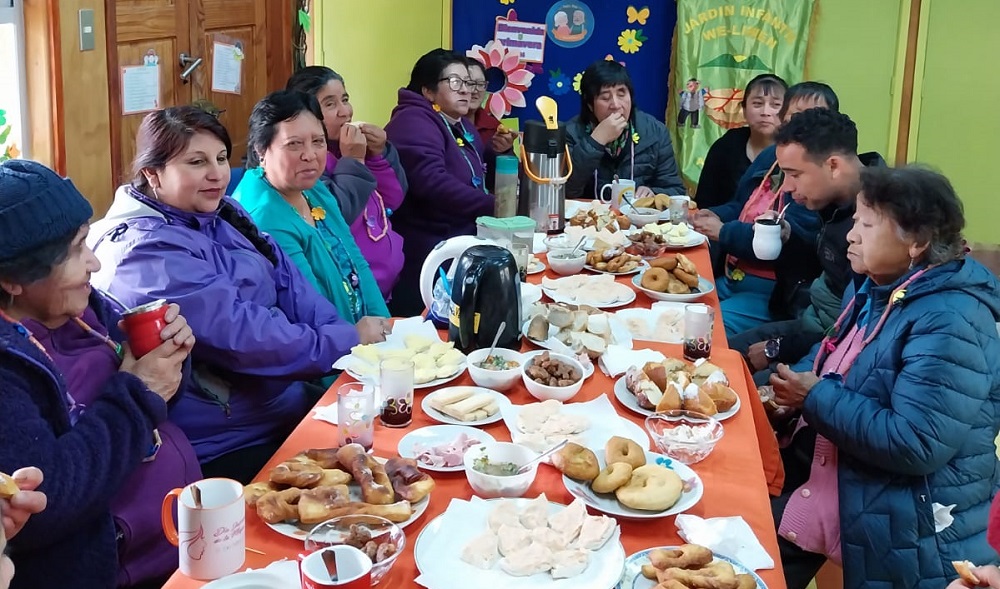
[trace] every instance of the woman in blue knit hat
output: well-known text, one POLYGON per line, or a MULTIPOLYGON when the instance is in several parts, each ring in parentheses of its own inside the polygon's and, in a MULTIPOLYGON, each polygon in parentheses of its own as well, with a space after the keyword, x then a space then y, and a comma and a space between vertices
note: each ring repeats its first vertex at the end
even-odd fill
POLYGON ((119 326, 122 309, 89 285, 90 277, 101 265, 85 244, 92 208, 71 182, 36 162, 12 160, 0 164, 0 383, 0 471, 11 472, 26 466, 38 466, 46 475, 37 489, 47 495, 48 506, 29 520, 9 544, 16 571, 11 587, 56 587, 95 588, 132 587, 164 577, 177 567, 176 549, 167 544, 160 529, 159 503, 168 490, 201 478, 198 464, 188 439, 167 420, 167 404, 181 385, 184 365, 195 339, 176 305, 170 305, 159 346, 138 360, 131 354, 119 326))

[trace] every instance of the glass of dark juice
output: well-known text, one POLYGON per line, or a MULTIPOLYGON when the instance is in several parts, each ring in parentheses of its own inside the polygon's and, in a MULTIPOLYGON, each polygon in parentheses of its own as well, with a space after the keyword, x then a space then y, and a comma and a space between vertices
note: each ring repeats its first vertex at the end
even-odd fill
POLYGON ((387 427, 406 427, 411 423, 414 392, 414 365, 410 360, 396 359, 388 359, 381 362, 380 367, 380 385, 382 396, 380 419, 383 425, 387 427))
POLYGON ((685 307, 684 322, 684 337, 683 354, 685 359, 692 361, 710 356, 712 345, 712 334, 714 322, 714 311, 710 306, 702 304, 690 304, 685 307))

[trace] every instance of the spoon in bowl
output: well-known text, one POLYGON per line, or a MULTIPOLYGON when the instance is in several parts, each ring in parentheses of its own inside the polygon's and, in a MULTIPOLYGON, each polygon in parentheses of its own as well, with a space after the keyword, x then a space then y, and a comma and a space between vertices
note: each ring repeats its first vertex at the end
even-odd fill
POLYGON ((531 465, 545 458, 563 448, 568 442, 566 438, 549 449, 545 451, 535 458, 526 463, 519 468, 515 474, 522 474, 528 471, 531 465))
POLYGON ((501 321, 498 329, 488 353, 484 362, 489 360, 488 359, 492 356, 495 349, 501 336, 505 329, 506 325, 506 321, 501 321))

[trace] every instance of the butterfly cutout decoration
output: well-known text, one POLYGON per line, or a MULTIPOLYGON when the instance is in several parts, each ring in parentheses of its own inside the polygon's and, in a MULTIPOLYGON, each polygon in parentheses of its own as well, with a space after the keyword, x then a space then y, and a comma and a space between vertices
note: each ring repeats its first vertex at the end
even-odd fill
POLYGON ((637 10, 635 7, 630 5, 627 9, 627 13, 628 23, 634 23, 638 22, 641 25, 645 25, 650 15, 650 10, 647 6, 637 10))

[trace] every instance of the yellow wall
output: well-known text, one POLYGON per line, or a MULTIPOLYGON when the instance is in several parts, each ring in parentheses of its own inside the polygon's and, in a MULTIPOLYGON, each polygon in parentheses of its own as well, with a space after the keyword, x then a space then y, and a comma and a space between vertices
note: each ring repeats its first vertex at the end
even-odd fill
POLYGON ((918 102, 914 104, 915 123, 911 132, 910 159, 931 164, 950 178, 964 203, 967 222, 966 236, 972 241, 1000 243, 1000 233, 995 228, 1000 212, 1000 168, 995 161, 997 153, 996 142, 1000 134, 1000 124, 994 104, 1000 93, 1000 81, 989 61, 1000 55, 1000 39, 993 24, 1000 20, 1000 3, 980 0, 923 0, 920 51, 918 55, 918 102))
POLYGON ((317 41, 316 61, 333 69, 344 76, 355 111, 354 120, 384 125, 397 101, 397 90, 407 84, 412 67, 417 58, 433 48, 450 45, 450 21, 451 5, 449 0, 321 0, 314 3, 317 41))

